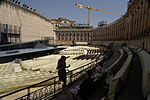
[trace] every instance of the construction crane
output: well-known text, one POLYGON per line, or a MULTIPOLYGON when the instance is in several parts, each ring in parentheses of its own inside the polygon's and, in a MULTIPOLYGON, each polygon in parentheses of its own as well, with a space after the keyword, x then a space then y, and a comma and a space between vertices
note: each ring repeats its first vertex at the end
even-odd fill
POLYGON ((91 6, 84 6, 80 4, 75 4, 75 6, 80 8, 84 8, 88 10, 88 25, 90 25, 90 11, 93 10, 102 12, 109 13, 117 15, 119 15, 119 14, 108 11, 100 9, 89 7, 91 6))

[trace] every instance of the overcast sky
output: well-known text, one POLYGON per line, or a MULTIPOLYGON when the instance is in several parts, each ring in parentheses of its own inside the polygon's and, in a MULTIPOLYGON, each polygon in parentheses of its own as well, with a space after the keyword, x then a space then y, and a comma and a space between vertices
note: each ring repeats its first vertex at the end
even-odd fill
POLYGON ((81 9, 75 6, 76 3, 81 4, 85 6, 89 6, 94 7, 100 9, 109 11, 119 13, 120 15, 115 15, 107 13, 95 11, 91 11, 91 25, 95 27, 96 25, 97 27, 97 23, 104 20, 104 21, 108 21, 106 22, 110 23, 116 20, 121 17, 121 15, 124 15, 127 10, 127 2, 130 0, 18 0, 21 1, 23 3, 24 3, 44 14, 46 16, 50 18, 53 18, 64 17, 77 22, 78 23, 82 23, 87 24, 87 9, 81 9))

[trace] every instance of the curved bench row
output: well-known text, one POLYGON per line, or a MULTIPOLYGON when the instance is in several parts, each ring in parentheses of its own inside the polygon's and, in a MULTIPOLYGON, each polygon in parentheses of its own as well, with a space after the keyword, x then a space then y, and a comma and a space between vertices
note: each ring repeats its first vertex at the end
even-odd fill
POLYGON ((107 80, 107 84, 110 84, 111 79, 112 81, 114 70, 115 72, 116 68, 121 60, 124 54, 124 52, 120 47, 119 49, 120 55, 118 59, 107 69, 108 72, 106 82, 107 80))
POLYGON ((128 56, 126 60, 121 68, 117 73, 112 79, 110 83, 112 85, 109 86, 108 99, 109 100, 114 100, 115 93, 119 91, 121 87, 125 82, 128 74, 131 61, 132 57, 132 55, 131 51, 127 48, 123 48, 126 53, 127 51, 128 56))
POLYGON ((150 57, 149 53, 148 53, 145 51, 139 48, 133 47, 131 47, 138 55, 140 59, 140 61, 142 68, 142 90, 144 97, 148 97, 149 96, 150 98, 150 64, 149 60, 150 62, 150 57))

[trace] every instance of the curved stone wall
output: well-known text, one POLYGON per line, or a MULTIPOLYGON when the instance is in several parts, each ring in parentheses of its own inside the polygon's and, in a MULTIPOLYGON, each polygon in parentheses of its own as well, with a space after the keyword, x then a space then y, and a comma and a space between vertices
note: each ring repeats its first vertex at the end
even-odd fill
POLYGON ((147 50, 150 50, 150 15, 150 0, 129 0, 133 2, 129 2, 128 9, 125 15, 124 14, 121 18, 114 22, 103 27, 104 28, 99 28, 95 29, 95 35, 93 36, 93 40, 96 41, 103 41, 127 43, 130 44, 143 48, 147 50))

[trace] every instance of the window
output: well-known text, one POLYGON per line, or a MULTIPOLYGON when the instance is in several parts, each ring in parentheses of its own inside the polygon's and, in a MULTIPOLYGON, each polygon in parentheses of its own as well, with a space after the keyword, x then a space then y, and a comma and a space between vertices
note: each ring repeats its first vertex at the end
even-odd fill
POLYGON ((9 33, 12 33, 13 32, 12 27, 12 25, 9 25, 9 33))
POLYGON ((91 40, 90 36, 89 39, 90 40, 91 40))
POLYGON ((64 40, 66 40, 66 37, 64 37, 64 40))
POLYGON ((17 33, 17 26, 14 26, 14 33, 17 33))
POLYGON ((66 36, 68 36, 68 33, 66 33, 66 36))
POLYGON ((89 33, 89 36, 91 36, 91 33, 89 33))
POLYGON ((69 40, 71 40, 69 36, 68 39, 69 40))
POLYGON ((70 33, 68 33, 68 36, 70 36, 70 33))
POLYGON ((74 36, 71 40, 75 40, 74 36))
POLYGON ((0 31, 2 31, 2 24, 0 22, 0 31))
POLYGON ((1 31, 4 31, 5 27, 5 24, 1 24, 1 31))
POLYGON ((86 35, 86 33, 84 33, 84 38, 86 35))
POLYGON ((72 33, 72 37, 73 36, 76 34, 72 33))
POLYGON ((67 33, 63 33, 64 37, 66 34, 67 33))
POLYGON ((81 36, 82 36, 82 33, 78 34, 81 36))
POLYGON ((58 33, 55 34, 58 36, 60 36, 60 34, 58 33))
POLYGON ((4 31, 7 32, 8 30, 8 24, 4 24, 4 31))
POLYGON ((64 37, 62 37, 61 40, 64 40, 64 37))

